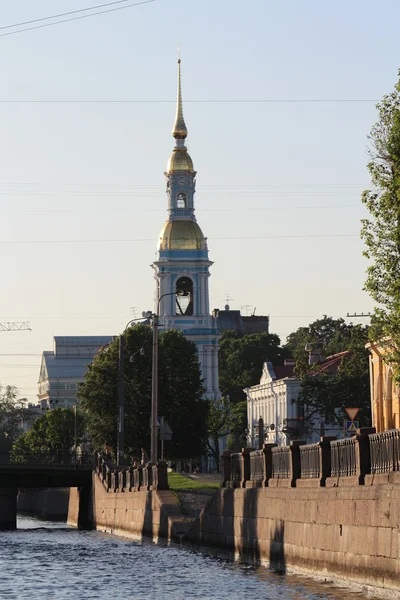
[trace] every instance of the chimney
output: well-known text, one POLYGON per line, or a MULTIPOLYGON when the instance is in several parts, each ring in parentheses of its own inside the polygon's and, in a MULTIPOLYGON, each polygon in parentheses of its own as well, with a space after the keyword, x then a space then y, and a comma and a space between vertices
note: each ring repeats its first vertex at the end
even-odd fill
POLYGON ((308 364, 311 365, 316 364, 322 361, 322 356, 319 350, 313 348, 313 344, 309 343, 307 343, 305 347, 306 353, 307 351, 309 355, 308 364))

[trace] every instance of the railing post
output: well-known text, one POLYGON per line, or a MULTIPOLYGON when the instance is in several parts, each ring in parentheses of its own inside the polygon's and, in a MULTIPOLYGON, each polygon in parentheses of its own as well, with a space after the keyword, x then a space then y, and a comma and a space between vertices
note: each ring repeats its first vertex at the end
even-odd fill
POLYGON ((364 485, 365 481, 365 476, 371 473, 371 459, 369 435, 375 433, 377 429, 370 427, 359 428, 359 432, 356 437, 357 441, 357 451, 356 460, 358 481, 359 485, 364 485))
POLYGON ((263 482, 263 486, 268 486, 268 482, 272 477, 272 449, 278 445, 275 443, 266 443, 263 448, 264 456, 264 463, 265 477, 263 482))
POLYGON ((143 484, 143 468, 140 464, 133 472, 133 486, 136 491, 140 490, 143 484))
POLYGON ((331 476, 331 442, 337 438, 334 436, 325 436, 321 437, 320 444, 320 452, 319 456, 320 460, 320 486, 325 487, 326 483, 326 479, 331 476))
POLYGON ((226 483, 230 480, 231 476, 231 458, 232 451, 228 450, 222 452, 221 457, 221 466, 222 476, 221 487, 226 487, 226 483))
POLYGON ((241 451, 242 459, 241 457, 242 463, 242 480, 240 486, 241 487, 246 487, 246 481, 250 481, 250 452, 254 451, 256 449, 252 448, 242 448, 242 453, 241 451))
POLYGON ((158 461, 157 465, 153 465, 152 470, 152 486, 151 486, 153 490, 169 490, 168 479, 167 463, 164 461, 158 461))
POLYGON ((290 463, 290 475, 291 487, 296 487, 296 480, 300 478, 301 474, 301 469, 300 452, 299 447, 306 444, 306 441, 302 440, 294 440, 290 442, 290 456, 291 454, 290 463))
POLYGON ((148 462, 143 468, 143 489, 146 490, 150 490, 153 482, 153 478, 152 476, 154 463, 148 462))
POLYGON ((108 492, 112 487, 112 474, 111 470, 106 467, 106 486, 108 492))

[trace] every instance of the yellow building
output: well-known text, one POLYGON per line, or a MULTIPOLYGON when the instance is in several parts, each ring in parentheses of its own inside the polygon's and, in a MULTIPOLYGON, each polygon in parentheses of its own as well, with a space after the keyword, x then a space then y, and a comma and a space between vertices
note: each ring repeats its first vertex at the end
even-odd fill
POLYGON ((400 388, 395 384, 392 364, 385 361, 385 356, 390 350, 390 343, 372 342, 366 345, 370 352, 370 386, 371 394, 372 424, 378 432, 400 427, 400 388))

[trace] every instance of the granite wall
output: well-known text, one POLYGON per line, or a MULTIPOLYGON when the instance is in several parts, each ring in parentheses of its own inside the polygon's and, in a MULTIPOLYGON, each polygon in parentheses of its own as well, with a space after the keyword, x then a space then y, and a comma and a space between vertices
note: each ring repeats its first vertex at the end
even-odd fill
POLYGON ((318 487, 300 488, 276 488, 221 489, 190 530, 186 539, 198 544, 215 546, 232 550, 238 559, 271 566, 281 570, 289 569, 326 579, 357 583, 366 590, 368 586, 380 588, 381 595, 398 599, 400 575, 400 485, 390 483, 379 485, 327 488, 318 487))

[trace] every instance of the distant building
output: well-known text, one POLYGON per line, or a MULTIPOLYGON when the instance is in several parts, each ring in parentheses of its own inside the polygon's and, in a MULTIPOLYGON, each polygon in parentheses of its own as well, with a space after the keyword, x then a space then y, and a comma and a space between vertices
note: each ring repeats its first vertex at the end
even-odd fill
POLYGON ((23 432, 28 431, 32 426, 35 420, 43 415, 43 410, 39 404, 35 405, 30 402, 27 407, 23 410, 21 420, 21 428, 23 432))
POLYGON ((393 365, 385 360, 385 356, 390 352, 391 348, 390 339, 383 342, 371 342, 366 345, 370 352, 370 380, 372 424, 378 432, 400 427, 400 388, 396 385, 393 372, 393 365))
MULTIPOLYGON (((265 438, 265 443, 275 443, 281 446, 289 445, 290 441, 296 439, 303 439, 310 443, 319 441, 322 427, 325 436, 336 436, 339 432, 338 425, 334 426, 330 423, 307 423, 304 418, 304 406, 298 403, 301 386, 301 380, 294 376, 294 361, 286 360, 283 366, 273 367, 269 361, 264 363, 260 383, 244 390, 247 400, 248 444, 252 447, 258 446, 258 421, 261 416, 264 422, 265 438)), ((343 352, 328 357, 316 366, 316 374, 326 373, 335 374, 347 352, 343 352)))
POLYGON ((39 388, 38 396, 41 409, 64 407, 71 407, 77 402, 77 392, 78 384, 83 382, 87 368, 100 348, 113 340, 113 336, 54 336, 54 350, 43 352, 38 384, 39 388))
POLYGON ((228 304, 224 309, 225 310, 214 309, 213 314, 216 320, 218 330, 221 334, 226 331, 234 331, 240 335, 263 333, 269 333, 269 316, 257 315, 245 316, 241 314, 240 310, 231 310, 228 304))

